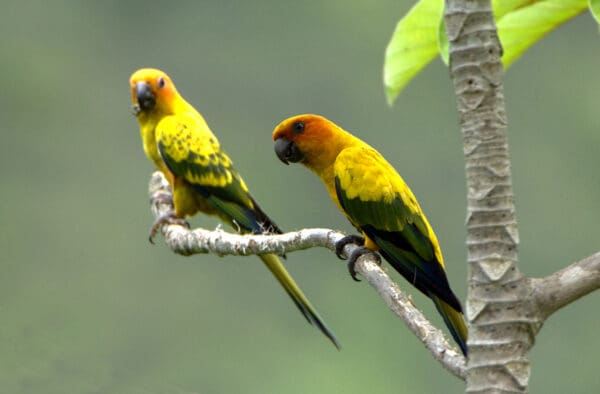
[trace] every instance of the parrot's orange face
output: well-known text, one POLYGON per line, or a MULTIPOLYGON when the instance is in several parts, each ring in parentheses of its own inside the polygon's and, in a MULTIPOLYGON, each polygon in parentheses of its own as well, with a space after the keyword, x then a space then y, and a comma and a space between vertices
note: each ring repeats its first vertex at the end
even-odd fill
POLYGON ((166 73, 157 69, 146 68, 135 71, 130 78, 130 86, 133 104, 134 113, 136 116, 143 112, 147 113, 155 111, 163 113, 167 113, 171 112, 171 106, 173 99, 177 94, 174 84, 166 73))
POLYGON ((293 116, 285 120, 276 127, 273 133, 273 139, 275 143, 275 151, 279 159, 286 164, 299 162, 311 168, 313 168, 321 163, 332 162, 338 152, 335 148, 336 136, 339 128, 333 123, 321 116, 310 114, 293 116))

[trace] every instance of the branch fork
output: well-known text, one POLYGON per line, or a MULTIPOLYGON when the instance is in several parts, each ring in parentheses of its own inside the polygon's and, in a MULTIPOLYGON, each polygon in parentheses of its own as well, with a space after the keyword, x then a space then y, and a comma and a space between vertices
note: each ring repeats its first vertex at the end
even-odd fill
MULTIPOLYGON (((180 225, 164 224, 160 228, 166 243, 174 253, 188 256, 193 254, 212 253, 220 256, 229 255, 248 255, 272 253, 283 254, 315 247, 324 247, 335 253, 337 242, 346 236, 343 233, 329 229, 318 228, 301 230, 278 235, 244 235, 228 233, 219 228, 212 231, 200 228, 192 230, 180 225)), ((410 297, 404 293, 379 264, 377 255, 372 252, 359 256, 354 268, 374 289, 394 314, 398 316, 421 341, 437 361, 450 372, 461 379, 465 380, 465 359, 459 351, 450 345, 443 332, 431 324, 422 313, 414 306, 410 297)), ((171 189, 164 175, 158 171, 152 174, 149 186, 151 209, 156 218, 174 211, 171 199, 154 197, 159 196, 171 195, 171 189)), ((345 246, 342 255, 346 259, 358 246, 350 243, 345 246)))

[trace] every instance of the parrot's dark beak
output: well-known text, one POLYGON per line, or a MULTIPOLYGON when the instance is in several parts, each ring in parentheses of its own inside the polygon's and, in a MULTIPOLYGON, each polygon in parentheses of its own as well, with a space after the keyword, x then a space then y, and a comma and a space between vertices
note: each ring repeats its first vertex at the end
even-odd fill
POLYGON ((139 112, 153 109, 156 103, 156 98, 154 93, 150 85, 146 82, 137 82, 135 86, 136 97, 137 101, 137 106, 134 106, 134 111, 139 112))
POLYGON ((275 152, 278 157, 283 163, 287 165, 291 162, 293 163, 300 162, 303 158, 302 152, 298 149, 297 145, 293 142, 284 137, 279 137, 275 142, 274 148, 275 152))

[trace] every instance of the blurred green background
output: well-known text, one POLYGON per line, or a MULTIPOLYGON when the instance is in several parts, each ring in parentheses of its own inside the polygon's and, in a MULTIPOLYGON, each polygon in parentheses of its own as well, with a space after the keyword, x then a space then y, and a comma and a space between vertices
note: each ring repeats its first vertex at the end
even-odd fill
MULTIPOLYGON (((335 1, 278 2, 38 1, 4 1, 0 15, 1 48, 0 99, 1 126, 0 283, 0 393, 462 393, 464 386, 436 363, 366 283, 353 283, 343 263, 325 249, 290 253, 286 264, 343 344, 338 353, 318 331, 310 327, 256 258, 200 256, 183 257, 172 254, 159 237, 154 247, 146 239, 151 220, 146 187, 153 167, 142 152, 137 123, 131 114, 128 77, 137 67, 159 67, 170 73, 181 93, 203 113, 261 204, 282 228, 325 227, 353 230, 330 202, 320 182, 301 166, 284 167, 274 156, 270 135, 274 126, 285 117, 304 112, 322 113, 378 148, 399 169, 419 198, 441 241, 454 290, 465 299, 465 189, 461 142, 451 85, 445 68, 438 59, 404 90, 393 109, 386 106, 382 84, 383 51, 398 19, 410 8, 410 1, 335 1)), ((597 26, 589 15, 579 16, 548 36, 510 69, 505 82, 523 272, 533 276, 543 276, 598 250, 600 138, 599 86, 600 43, 597 26)), ((531 393, 587 393, 600 391, 597 355, 600 351, 598 297, 595 293, 566 308, 545 324, 532 355, 531 393)), ((441 323, 430 302, 401 280, 401 284, 437 325, 441 323)), ((215 219, 194 218, 192 225, 217 226, 215 219)))

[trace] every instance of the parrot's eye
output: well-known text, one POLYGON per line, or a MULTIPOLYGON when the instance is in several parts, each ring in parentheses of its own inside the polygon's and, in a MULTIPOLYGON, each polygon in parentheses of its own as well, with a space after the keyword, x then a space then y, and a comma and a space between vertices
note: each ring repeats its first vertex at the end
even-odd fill
POLYGON ((293 124, 294 135, 295 134, 299 134, 303 131, 304 131, 305 126, 304 122, 300 121, 298 121, 293 124))
POLYGON ((164 88, 166 83, 164 78, 163 77, 159 77, 157 81, 157 85, 159 89, 160 89, 164 88))

